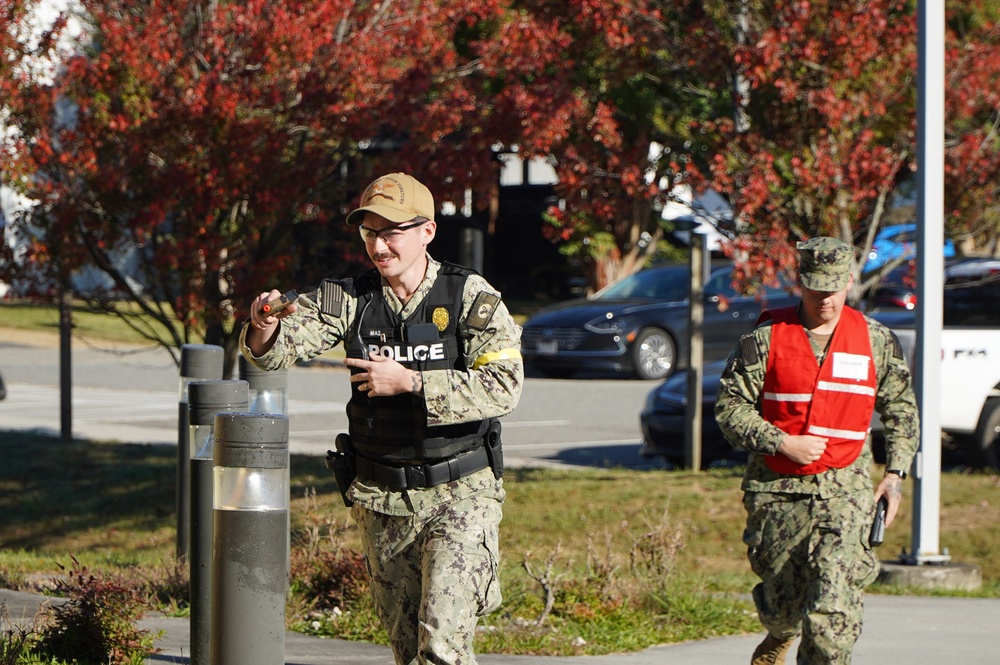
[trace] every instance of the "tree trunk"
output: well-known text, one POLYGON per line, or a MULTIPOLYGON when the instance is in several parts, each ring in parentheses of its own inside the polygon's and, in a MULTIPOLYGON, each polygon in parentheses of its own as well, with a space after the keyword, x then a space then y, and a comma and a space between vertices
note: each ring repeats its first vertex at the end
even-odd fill
POLYGON ((239 339, 242 326, 236 326, 228 331, 221 322, 213 322, 207 326, 205 337, 205 343, 220 346, 224 349, 223 379, 233 378, 239 354, 239 339))

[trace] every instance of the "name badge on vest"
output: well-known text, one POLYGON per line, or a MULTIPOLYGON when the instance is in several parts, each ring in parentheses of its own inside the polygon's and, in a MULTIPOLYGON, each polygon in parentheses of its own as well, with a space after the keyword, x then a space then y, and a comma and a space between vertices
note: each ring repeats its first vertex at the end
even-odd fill
POLYGON ((405 341, 413 343, 434 341, 440 339, 439 331, 436 325, 432 323, 424 323, 420 324, 414 324, 403 326, 402 336, 405 341))
POLYGON ((863 355, 840 352, 834 352, 833 357, 832 377, 837 378, 860 380, 865 380, 868 378, 869 366, 869 357, 863 355))

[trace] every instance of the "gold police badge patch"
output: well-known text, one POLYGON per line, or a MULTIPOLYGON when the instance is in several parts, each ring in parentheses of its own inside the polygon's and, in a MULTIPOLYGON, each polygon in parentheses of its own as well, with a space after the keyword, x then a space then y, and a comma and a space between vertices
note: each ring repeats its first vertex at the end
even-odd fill
POLYGON ((446 331, 450 318, 447 309, 439 307, 434 309, 432 316, 432 320, 440 332, 446 331))

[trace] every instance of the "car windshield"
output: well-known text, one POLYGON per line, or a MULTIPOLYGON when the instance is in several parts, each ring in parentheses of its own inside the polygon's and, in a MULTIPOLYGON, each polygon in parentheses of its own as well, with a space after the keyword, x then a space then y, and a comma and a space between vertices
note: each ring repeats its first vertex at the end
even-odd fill
POLYGON ((635 273, 607 287, 594 296, 598 299, 619 299, 623 298, 648 299, 675 301, 683 300, 688 296, 689 282, 686 271, 680 270, 661 270, 651 269, 635 273))
MULTIPOLYGON (((648 269, 635 273, 607 287, 595 295, 595 299, 649 299, 673 302, 687 300, 690 288, 689 269, 678 268, 648 269)), ((733 288, 731 269, 716 269, 704 286, 706 298, 723 298, 729 300, 744 297, 733 288)), ((787 289, 782 285, 764 287, 760 297, 764 300, 787 295, 787 289)))
MULTIPOLYGON (((736 291, 733 285, 732 270, 720 270, 712 274, 710 279, 705 285, 704 290, 707 298, 723 298, 731 300, 737 298, 748 297, 752 298, 756 296, 746 296, 736 291)), ((776 298, 788 295, 788 290, 784 285, 783 278, 779 278, 779 284, 775 286, 771 285, 761 286, 760 297, 765 301, 770 298, 776 298)))

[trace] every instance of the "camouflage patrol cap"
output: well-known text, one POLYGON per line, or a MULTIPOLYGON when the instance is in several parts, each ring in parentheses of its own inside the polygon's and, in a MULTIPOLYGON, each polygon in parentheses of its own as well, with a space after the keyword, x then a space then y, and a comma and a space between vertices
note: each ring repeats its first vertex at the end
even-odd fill
POLYGON ((802 286, 815 291, 828 292, 840 291, 848 286, 851 273, 851 263, 854 256, 854 247, 832 237, 818 237, 797 243, 799 254, 799 275, 802 286))

